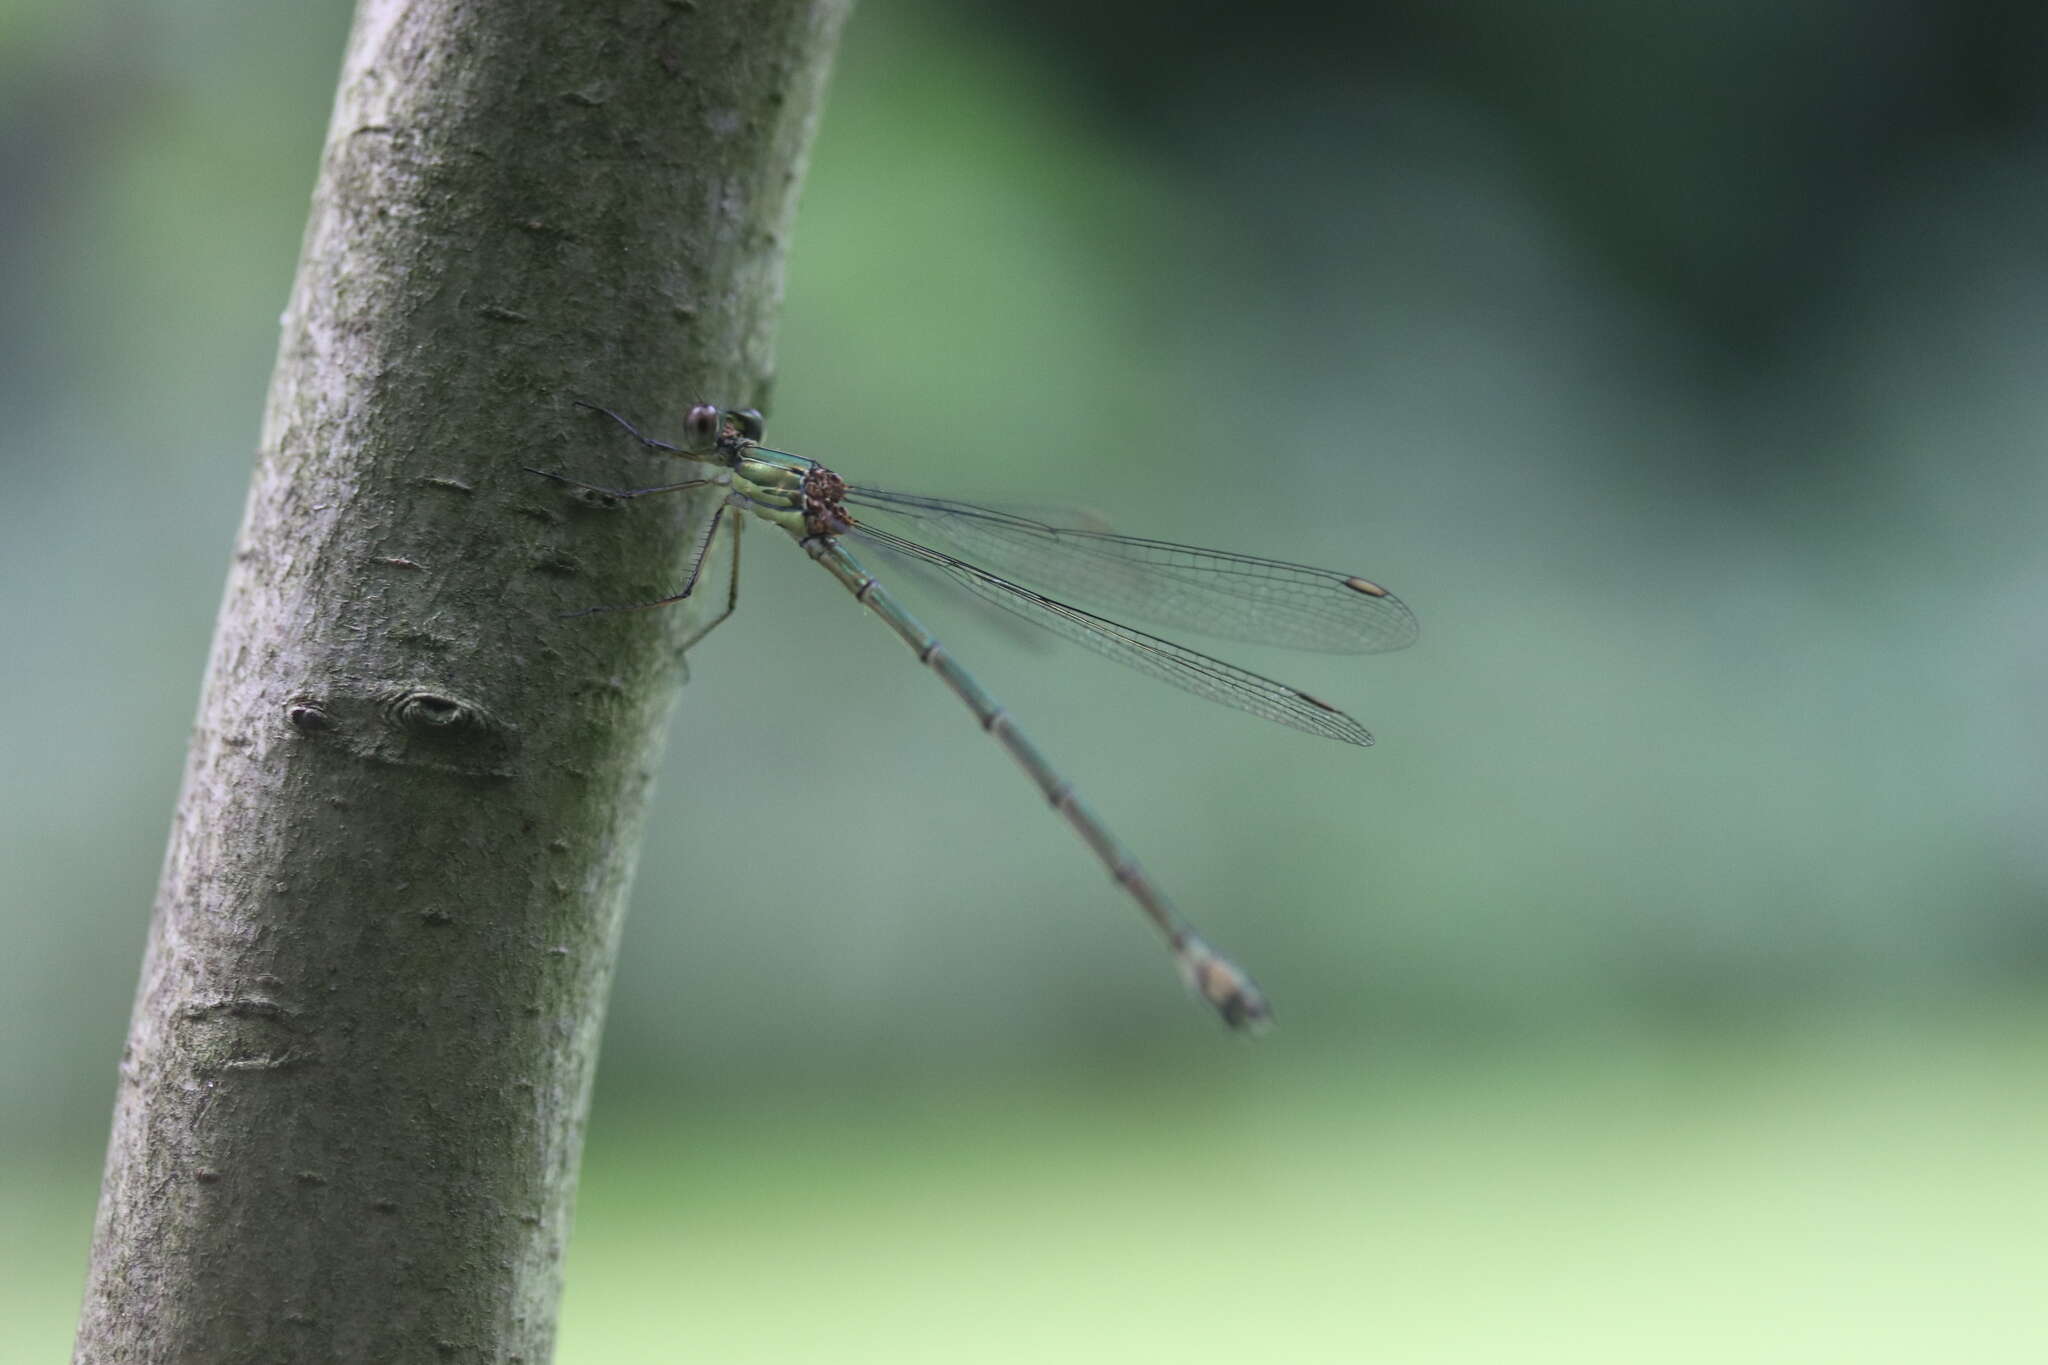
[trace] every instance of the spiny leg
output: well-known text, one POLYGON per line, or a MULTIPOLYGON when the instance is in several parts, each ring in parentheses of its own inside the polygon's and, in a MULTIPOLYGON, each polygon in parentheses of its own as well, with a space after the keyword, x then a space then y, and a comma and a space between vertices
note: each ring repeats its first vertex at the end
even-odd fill
POLYGON ((686 653, 733 614, 737 605, 740 562, 740 540, 746 517, 736 512, 731 521, 729 537, 732 547, 728 599, 722 612, 697 629, 679 648, 679 652, 686 653))
POLYGON ((650 448, 670 453, 682 453, 680 447, 645 436, 629 421, 613 411, 582 400, 574 400, 576 406, 598 412, 610 418, 644 445, 650 448))
POLYGON ((691 571, 684 587, 675 594, 645 602, 599 606, 562 614, 565 619, 621 611, 650 609, 684 601, 691 596, 701 575, 711 544, 723 519, 732 508, 730 502, 721 502, 715 512, 705 533, 701 538, 696 549, 691 571))
POLYGON ((612 489, 572 479, 560 474, 531 467, 522 467, 525 471, 573 487, 623 500, 651 494, 686 490, 712 485, 722 485, 730 481, 724 476, 689 480, 675 483, 630 490, 612 489))

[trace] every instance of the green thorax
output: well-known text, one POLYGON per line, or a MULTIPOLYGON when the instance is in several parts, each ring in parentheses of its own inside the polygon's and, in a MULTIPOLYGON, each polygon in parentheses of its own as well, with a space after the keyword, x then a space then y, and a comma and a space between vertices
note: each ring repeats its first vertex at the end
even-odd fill
POLYGON ((809 535, 835 535, 847 529, 851 522, 841 503, 846 484, 837 475, 817 464, 748 444, 732 453, 732 490, 757 515, 784 528, 800 538, 809 535))

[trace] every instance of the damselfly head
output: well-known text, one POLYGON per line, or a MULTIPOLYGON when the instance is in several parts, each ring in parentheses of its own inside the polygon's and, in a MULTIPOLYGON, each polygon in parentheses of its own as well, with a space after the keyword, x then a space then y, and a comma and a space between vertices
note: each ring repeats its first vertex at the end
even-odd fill
POLYGON ((758 443, 764 432, 764 419, 757 409, 723 409, 713 404, 698 404, 691 407, 686 414, 684 426, 689 452, 701 455, 738 446, 758 443))

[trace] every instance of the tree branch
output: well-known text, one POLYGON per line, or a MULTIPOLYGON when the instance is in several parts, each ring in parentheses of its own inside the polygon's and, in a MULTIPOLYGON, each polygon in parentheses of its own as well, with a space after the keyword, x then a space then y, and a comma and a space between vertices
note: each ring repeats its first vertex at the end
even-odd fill
POLYGON ((762 405, 795 193, 845 0, 621 0, 591 5, 362 0, 345 64, 163 874, 120 1080, 77 1361, 547 1360, 600 1024, 650 782, 692 609, 559 620, 562 610, 671 592, 705 502, 605 507, 522 472, 524 465, 656 482, 605 421, 571 405, 589 396, 672 432, 689 400, 762 405))

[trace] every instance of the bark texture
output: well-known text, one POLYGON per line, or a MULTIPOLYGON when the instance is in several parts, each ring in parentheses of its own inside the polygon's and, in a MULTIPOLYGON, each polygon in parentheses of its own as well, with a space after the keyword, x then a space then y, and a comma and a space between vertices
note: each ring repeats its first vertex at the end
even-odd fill
POLYGON ((570 400, 589 397, 671 433, 691 400, 766 405, 771 333, 800 172, 845 0, 625 0, 562 6, 527 0, 363 0, 350 41, 154 915, 119 1087, 76 1357, 79 1362, 547 1361, 599 1032, 652 770, 695 608, 559 620, 561 610, 669 593, 708 505, 690 495, 612 506, 522 473, 523 464, 634 487, 681 478, 570 400))

